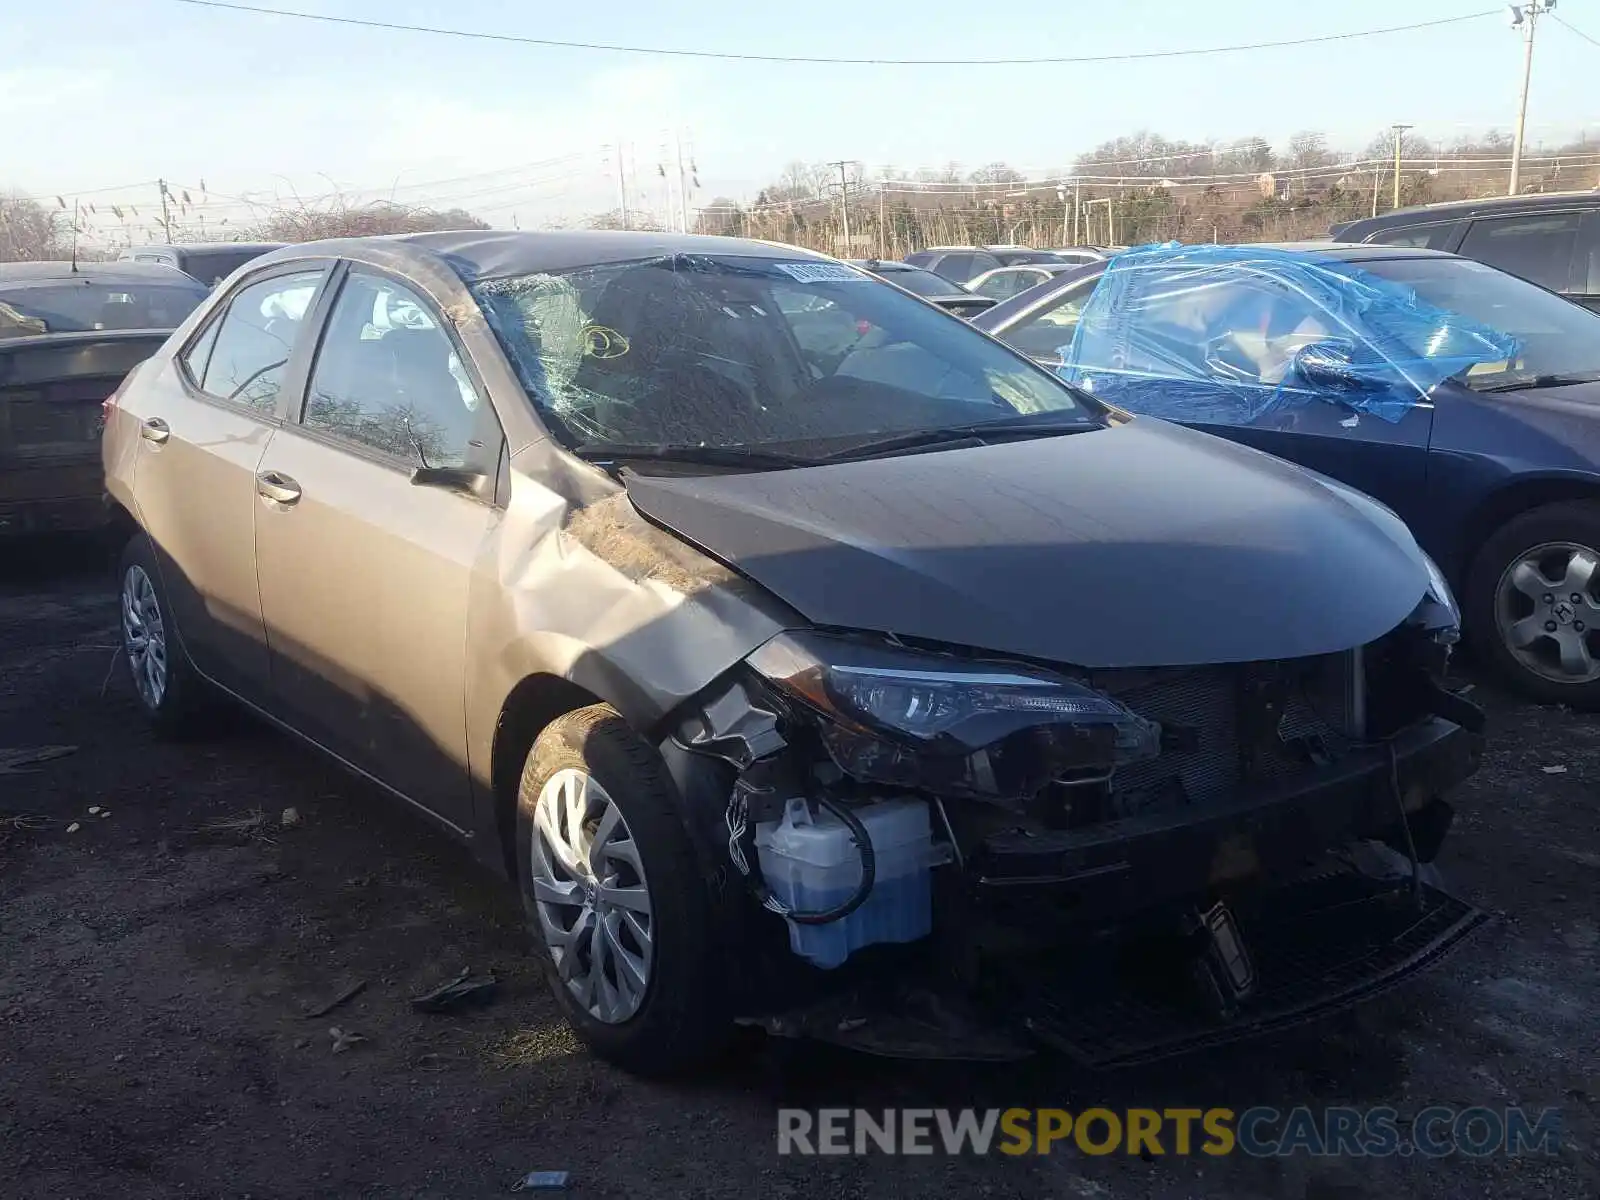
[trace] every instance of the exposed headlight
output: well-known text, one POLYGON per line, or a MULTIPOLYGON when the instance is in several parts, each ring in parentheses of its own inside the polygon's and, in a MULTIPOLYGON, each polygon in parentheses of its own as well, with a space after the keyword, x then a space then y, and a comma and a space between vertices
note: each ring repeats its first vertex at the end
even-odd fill
POLYGON ((1158 754, 1160 729, 1102 693, 1074 680, 1029 668, 978 663, 829 635, 793 633, 778 635, 748 659, 753 669, 816 715, 823 742, 839 768, 859 779, 991 798, 1029 795, 1052 779, 1102 776, 1118 765, 1158 754))

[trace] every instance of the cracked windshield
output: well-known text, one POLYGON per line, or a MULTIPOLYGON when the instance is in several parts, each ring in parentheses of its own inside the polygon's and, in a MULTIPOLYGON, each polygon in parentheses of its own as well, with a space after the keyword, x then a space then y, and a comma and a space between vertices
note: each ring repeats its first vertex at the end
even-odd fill
POLYGON ((835 449, 886 434, 902 434, 1047 414, 1087 425, 1098 411, 1047 373, 932 307, 843 264, 715 256, 687 256, 483 282, 474 288, 536 403, 575 444, 651 444, 803 450, 835 449))

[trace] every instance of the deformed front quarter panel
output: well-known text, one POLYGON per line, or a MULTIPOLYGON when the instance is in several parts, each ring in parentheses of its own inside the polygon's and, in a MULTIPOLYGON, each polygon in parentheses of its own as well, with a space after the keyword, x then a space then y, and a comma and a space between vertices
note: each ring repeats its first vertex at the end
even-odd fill
MULTIPOLYGON (((615 706, 634 728, 649 736, 669 712, 701 691, 776 633, 806 623, 763 589, 638 515, 623 485, 597 470, 567 457, 549 441, 539 441, 511 456, 509 501, 477 567, 469 609, 467 712, 469 755, 480 796, 491 798, 494 740, 505 703, 521 682, 533 676, 556 676, 615 706)), ((493 804, 481 805, 480 826, 487 825, 493 804)))

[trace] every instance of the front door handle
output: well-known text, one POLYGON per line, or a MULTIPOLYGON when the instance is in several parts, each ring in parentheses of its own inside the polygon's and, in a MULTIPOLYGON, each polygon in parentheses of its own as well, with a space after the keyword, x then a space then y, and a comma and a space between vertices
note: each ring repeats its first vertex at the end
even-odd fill
POLYGON ((170 427, 164 420, 158 417, 152 417, 144 420, 141 426, 141 435, 144 439, 157 444, 162 444, 168 441, 171 435, 170 427))
POLYGON ((264 471, 256 476, 258 494, 264 498, 286 505, 292 505, 302 497, 302 490, 295 480, 276 471, 264 471))

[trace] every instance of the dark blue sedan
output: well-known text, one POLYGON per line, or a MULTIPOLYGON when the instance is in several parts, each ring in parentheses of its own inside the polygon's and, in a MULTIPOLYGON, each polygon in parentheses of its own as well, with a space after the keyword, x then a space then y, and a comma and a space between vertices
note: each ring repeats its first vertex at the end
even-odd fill
POLYGON ((1600 709, 1600 332, 1600 315, 1487 265, 1449 254, 1410 248, 1306 242, 1291 247, 1149 247, 1073 271, 997 305, 972 322, 1122 409, 1181 422, 1310 467, 1380 499, 1404 518, 1460 595, 1467 635, 1485 660, 1523 692, 1541 700, 1600 709))

